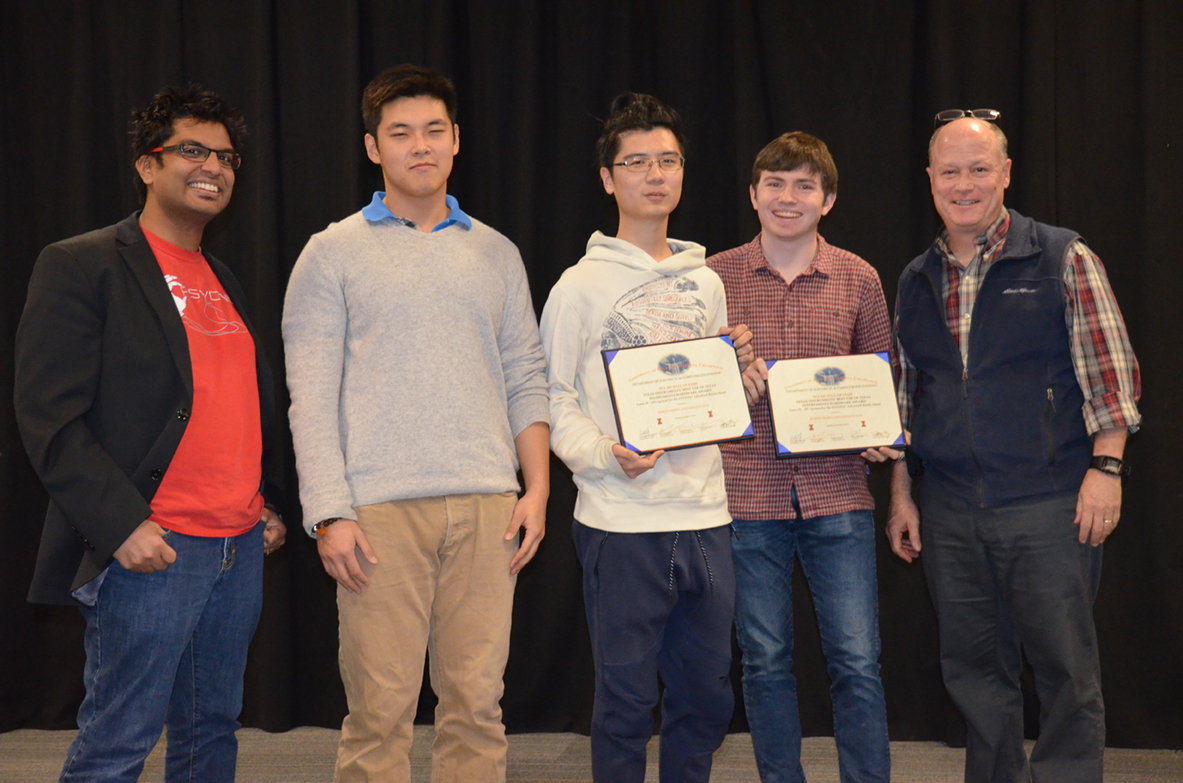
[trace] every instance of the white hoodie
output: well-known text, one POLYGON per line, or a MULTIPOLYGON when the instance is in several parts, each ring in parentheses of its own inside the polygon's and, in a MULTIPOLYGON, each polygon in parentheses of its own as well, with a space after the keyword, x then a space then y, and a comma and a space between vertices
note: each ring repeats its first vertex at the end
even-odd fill
POLYGON ((540 330, 548 367, 551 431, 551 447, 573 473, 578 492, 574 515, 583 525, 612 532, 660 532, 707 529, 730 523, 719 451, 716 445, 666 452, 653 468, 635 479, 628 478, 610 449, 619 439, 602 359, 601 350, 711 336, 728 323, 723 285, 717 275, 705 266, 705 249, 699 244, 671 239, 667 242, 675 254, 659 263, 634 244, 596 232, 590 237, 585 257, 564 273, 552 290, 542 314, 540 330))

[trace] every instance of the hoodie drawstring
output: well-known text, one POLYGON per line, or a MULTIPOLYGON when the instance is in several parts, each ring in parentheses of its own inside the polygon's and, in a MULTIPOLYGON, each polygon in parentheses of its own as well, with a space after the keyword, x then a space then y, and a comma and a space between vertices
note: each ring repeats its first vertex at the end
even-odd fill
MULTIPOLYGON (((713 571, 702 539, 700 531, 694 531, 695 536, 707 570, 710 594, 714 595, 713 571)), ((675 564, 677 546, 680 539, 680 532, 675 532, 671 549, 668 577, 668 588, 669 592, 673 593, 675 564)))
POLYGON ((708 575, 709 587, 712 597, 714 594, 713 572, 711 568, 705 547, 703 543, 700 531, 694 531, 706 566, 708 575))
POLYGON ((677 546, 680 536, 680 532, 675 532, 671 549, 668 578, 668 588, 669 592, 673 593, 675 563, 675 559, 677 546))

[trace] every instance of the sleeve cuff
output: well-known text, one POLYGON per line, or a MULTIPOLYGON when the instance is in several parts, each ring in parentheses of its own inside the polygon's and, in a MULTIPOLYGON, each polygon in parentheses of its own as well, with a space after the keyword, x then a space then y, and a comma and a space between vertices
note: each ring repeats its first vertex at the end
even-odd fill
POLYGON ((544 389, 541 393, 531 395, 515 400, 507 415, 510 423, 513 438, 516 439, 525 429, 533 424, 540 422, 550 425, 550 412, 549 399, 544 389))
POLYGON ((1141 416, 1133 398, 1125 392, 1117 391, 1086 401, 1083 407, 1083 412, 1086 429, 1090 437, 1102 430, 1109 429, 1126 428, 1132 434, 1140 428, 1141 416))

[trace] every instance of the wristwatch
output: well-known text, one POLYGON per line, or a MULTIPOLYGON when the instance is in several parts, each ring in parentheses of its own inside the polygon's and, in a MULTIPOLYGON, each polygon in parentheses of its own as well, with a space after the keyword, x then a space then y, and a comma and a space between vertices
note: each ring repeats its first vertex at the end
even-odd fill
POLYGON ((1111 476, 1117 477, 1128 476, 1130 472, 1130 468, 1124 464, 1122 459, 1110 456, 1094 456, 1091 460, 1089 467, 1097 470, 1111 476))

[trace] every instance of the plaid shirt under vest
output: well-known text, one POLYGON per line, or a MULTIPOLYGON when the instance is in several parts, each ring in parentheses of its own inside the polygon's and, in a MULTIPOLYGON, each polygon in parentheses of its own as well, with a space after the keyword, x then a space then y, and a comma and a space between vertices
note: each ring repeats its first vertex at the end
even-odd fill
MULTIPOLYGON (((722 278, 726 293, 729 325, 745 324, 752 330, 755 356, 768 360, 891 351, 891 326, 878 273, 858 256, 832 246, 819 236, 817 254, 809 267, 789 284, 765 259, 758 235, 751 243, 711 256, 706 264, 722 278)), ((763 399, 752 408, 755 439, 721 446, 729 508, 733 518, 749 520, 795 518, 790 493, 795 485, 803 518, 807 518, 875 507, 867 485, 867 466, 858 455, 776 459, 767 404, 763 399)))
MULTIPOLYGON (((1079 238, 1067 247, 1063 275, 1066 306, 1065 319, 1071 342, 1071 353, 1076 376, 1085 398, 1083 413, 1086 429, 1090 437, 1103 429, 1123 427, 1134 433, 1140 425, 1141 415, 1136 406, 1141 394, 1140 369, 1130 343, 1125 325, 1101 261, 1079 238)), ((943 259, 946 272, 940 293, 944 300, 948 326, 961 351, 963 365, 968 365, 968 338, 976 298, 988 269, 1003 250, 1010 225, 1010 213, 1005 210, 976 241, 975 258, 962 268, 949 248, 947 228, 940 229, 935 245, 943 259)), ((904 428, 909 430, 919 374, 900 345, 897 335, 894 339, 898 373, 897 396, 904 428)))

